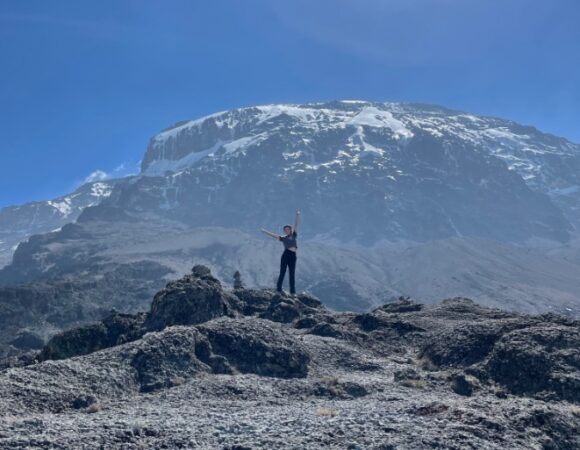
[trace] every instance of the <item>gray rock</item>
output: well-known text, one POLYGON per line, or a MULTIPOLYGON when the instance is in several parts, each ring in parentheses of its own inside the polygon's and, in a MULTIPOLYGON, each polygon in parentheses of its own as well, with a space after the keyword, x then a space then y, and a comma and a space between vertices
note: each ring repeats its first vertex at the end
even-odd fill
POLYGON ((580 402, 580 327, 576 326, 570 327, 545 324, 515 331, 505 334, 495 345, 486 366, 491 378, 509 389, 513 394, 551 394, 559 398, 574 402, 580 402))
POLYGON ((208 268, 201 266, 195 266, 192 274, 175 281, 169 283, 166 288, 158 293, 155 297, 145 323, 145 327, 150 330, 159 330, 171 325, 190 325, 202 323, 212 319, 226 315, 235 315, 240 306, 236 297, 224 291, 219 281, 212 276, 208 268))
POLYGON ((269 321, 257 319, 226 319, 205 324, 199 327, 200 332, 206 336, 211 346, 211 351, 226 358, 229 364, 242 373, 254 373, 260 375, 285 378, 303 377, 307 376, 310 357, 299 341, 286 334, 276 326, 269 321))

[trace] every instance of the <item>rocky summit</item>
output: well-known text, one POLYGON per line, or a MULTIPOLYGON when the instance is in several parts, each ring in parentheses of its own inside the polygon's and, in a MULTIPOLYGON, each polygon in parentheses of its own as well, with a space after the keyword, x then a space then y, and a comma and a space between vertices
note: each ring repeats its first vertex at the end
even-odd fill
POLYGON ((423 305, 404 297, 364 313, 331 311, 312 295, 301 294, 294 297, 268 290, 237 288, 228 290, 206 267, 196 266, 190 274, 171 282, 156 295, 148 312, 137 314, 113 312, 102 321, 56 334, 41 350, 2 360, 0 375, 0 448, 85 449, 197 448, 202 449, 426 449, 580 449, 580 322, 554 314, 524 315, 481 306, 466 298, 450 298, 436 305, 423 305))

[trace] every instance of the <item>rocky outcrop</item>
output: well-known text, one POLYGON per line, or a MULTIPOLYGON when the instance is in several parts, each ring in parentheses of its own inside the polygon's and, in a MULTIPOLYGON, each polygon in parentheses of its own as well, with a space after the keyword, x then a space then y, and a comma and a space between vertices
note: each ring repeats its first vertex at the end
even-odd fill
POLYGON ((32 283, 0 287, 0 358, 7 356, 16 356, 23 352, 40 348, 52 337, 61 331, 96 322, 110 315, 111 310, 127 313, 146 310, 151 305, 151 299, 166 283, 163 279, 170 272, 168 268, 153 262, 135 262, 124 264, 101 265, 96 261, 86 265, 79 263, 72 254, 67 264, 78 264, 74 275, 58 275, 32 283))
POLYGON ((201 372, 211 372, 211 368, 198 359, 198 355, 204 352, 203 348, 207 347, 207 342, 196 328, 187 328, 175 327, 160 333, 149 334, 143 338, 130 360, 130 365, 136 370, 136 380, 142 392, 149 392, 163 388, 175 386, 201 372))
POLYGON ((548 322, 504 334, 498 341, 485 365, 491 379, 501 384, 516 394, 529 394, 545 396, 547 398, 561 398, 573 402, 580 402, 580 326, 567 326, 555 325, 548 322))
POLYGON ((288 335, 281 329, 269 321, 260 319, 247 319, 243 320, 227 319, 211 322, 198 328, 208 339, 212 353, 223 357, 227 361, 227 365, 242 373, 253 373, 264 376, 286 378, 303 377, 307 375, 310 356, 299 340, 288 335))
POLYGON ((213 277, 207 268, 202 266, 195 266, 191 274, 168 284, 166 288, 158 293, 155 297, 145 323, 145 327, 149 330, 159 330, 171 325, 192 325, 202 323, 224 315, 235 316, 240 307, 238 298, 222 289, 221 283, 213 277))
POLYGON ((483 308, 466 299, 453 299, 436 308, 436 317, 448 311, 448 323, 429 333, 429 337, 420 348, 419 356, 428 365, 437 369, 461 368, 484 381, 498 383, 510 392, 519 395, 532 395, 542 398, 557 398, 575 402, 579 401, 580 373, 580 322, 552 315, 536 316, 524 316, 483 308))
POLYGON ((454 298, 435 306, 423 306, 405 297, 365 313, 331 312, 311 295, 287 296, 269 290, 225 289, 206 267, 196 266, 191 273, 168 285, 156 296, 150 312, 134 315, 113 313, 100 323, 70 330, 53 338, 35 358, 28 356, 0 371, 0 446, 37 445, 40 432, 48 449, 60 438, 70 447, 82 447, 80 430, 90 422, 95 438, 106 446, 217 448, 246 444, 250 448, 299 448, 347 448, 353 441, 361 448, 382 448, 386 435, 396 448, 449 448, 503 448, 508 441, 513 449, 541 448, 578 449, 580 362, 578 358, 580 322, 553 315, 525 316, 482 307, 468 299, 454 298), (2 421, 1 417, 23 417, 20 427, 26 430, 26 440, 15 435, 13 422, 2 421), (283 440, 265 431, 286 424, 283 440), (118 427, 125 417, 130 431, 118 427), (328 420, 337 431, 328 436, 328 420))
POLYGON ((143 326, 146 316, 145 314, 141 314, 133 315, 114 312, 99 323, 82 327, 72 329, 59 334, 52 338, 43 349, 39 356, 39 360, 55 360, 68 358, 89 353, 139 339, 143 334, 143 326))

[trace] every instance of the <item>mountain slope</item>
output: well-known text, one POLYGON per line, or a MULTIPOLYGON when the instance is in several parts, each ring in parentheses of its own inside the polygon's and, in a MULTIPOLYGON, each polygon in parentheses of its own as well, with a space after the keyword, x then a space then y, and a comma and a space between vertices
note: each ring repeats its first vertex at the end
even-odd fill
POLYGON ((10 263, 12 255, 18 244, 32 235, 46 233, 59 228, 68 223, 75 221, 83 210, 87 207, 96 205, 102 200, 110 195, 116 180, 108 180, 89 183, 85 183, 72 193, 52 200, 32 202, 17 206, 11 206, 0 209, 0 268, 10 263))
MULTIPOLYGON (((262 226, 275 230, 289 221, 295 208, 302 208, 304 221, 300 230, 299 287, 319 295, 337 309, 365 310, 396 295, 413 295, 428 303, 448 296, 467 295, 489 305, 530 312, 555 311, 578 314, 580 252, 574 240, 578 223, 580 146, 507 120, 477 116, 427 105, 346 101, 301 105, 273 105, 238 109, 178 124, 153 137, 146 152, 140 175, 111 181, 105 196, 66 196, 83 200, 65 216, 43 221, 44 228, 77 218, 59 231, 33 236, 18 246, 12 263, 0 271, 0 305, 24 305, 41 282, 42 293, 69 287, 74 294, 63 296, 58 310, 71 306, 85 320, 96 319, 103 311, 94 307, 94 288, 107 279, 118 280, 117 273, 129 274, 127 285, 138 286, 127 299, 122 292, 108 293, 105 307, 129 311, 142 309, 157 286, 184 273, 194 261, 208 265, 224 280, 230 280, 234 270, 243 270, 249 286, 272 286, 280 253, 279 244, 258 239, 257 229, 262 226)), ((17 325, 44 338, 68 323, 49 321, 50 314, 38 301, 28 327, 19 321, 17 325)), ((23 228, 22 239, 34 230, 33 214, 22 215, 21 226, 1 226, 6 235, 23 228)), ((78 190, 91 193, 94 186, 85 185, 78 190)), ((11 210, 3 216, 13 218, 18 210, 11 210)), ((80 323, 72 315, 68 325, 80 323)))

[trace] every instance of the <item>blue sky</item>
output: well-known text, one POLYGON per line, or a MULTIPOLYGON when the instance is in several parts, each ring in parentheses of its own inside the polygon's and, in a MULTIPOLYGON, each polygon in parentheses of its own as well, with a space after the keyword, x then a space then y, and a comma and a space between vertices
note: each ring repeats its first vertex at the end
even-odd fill
POLYGON ((226 109, 263 103, 356 99, 427 102, 483 114, 509 118, 580 142, 580 3, 576 0, 242 0, 98 0, 0 0, 0 206, 48 198, 70 191, 97 169, 111 176, 134 172, 151 135, 174 122, 226 109))

